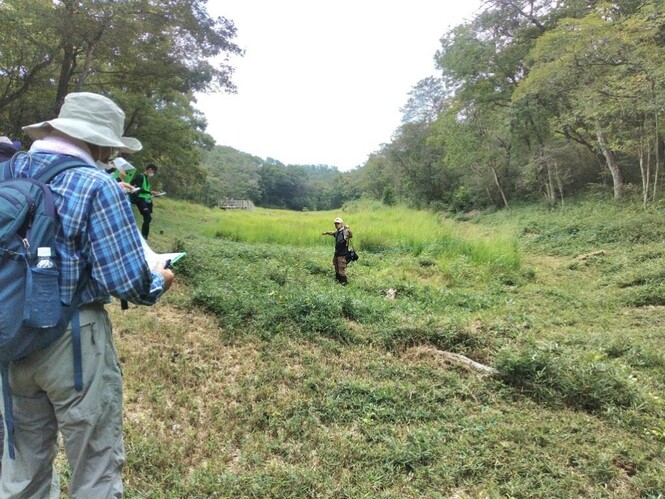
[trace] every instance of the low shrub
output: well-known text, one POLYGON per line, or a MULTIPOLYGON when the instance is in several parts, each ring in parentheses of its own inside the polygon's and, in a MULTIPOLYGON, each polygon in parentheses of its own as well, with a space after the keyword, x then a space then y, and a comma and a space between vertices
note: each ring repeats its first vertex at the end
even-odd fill
POLYGON ((504 348, 497 355, 494 366, 500 373, 500 378, 507 384, 519 389, 520 392, 542 402, 552 405, 564 404, 566 406, 591 413, 598 413, 615 408, 625 408, 635 404, 638 398, 638 391, 633 381, 627 373, 613 364, 595 358, 587 359, 581 356, 554 350, 547 351, 539 348, 527 348, 520 350, 504 348))

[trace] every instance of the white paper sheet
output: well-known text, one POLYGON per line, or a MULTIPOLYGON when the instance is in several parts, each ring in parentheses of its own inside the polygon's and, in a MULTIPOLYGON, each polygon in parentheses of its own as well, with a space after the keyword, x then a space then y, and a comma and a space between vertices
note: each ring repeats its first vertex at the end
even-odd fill
POLYGON ((143 247, 146 259, 151 269, 162 268, 170 259, 170 265, 172 265, 176 262, 181 258, 187 254, 185 252, 175 253, 164 253, 160 254, 156 253, 149 247, 147 243, 143 237, 141 237, 143 247))

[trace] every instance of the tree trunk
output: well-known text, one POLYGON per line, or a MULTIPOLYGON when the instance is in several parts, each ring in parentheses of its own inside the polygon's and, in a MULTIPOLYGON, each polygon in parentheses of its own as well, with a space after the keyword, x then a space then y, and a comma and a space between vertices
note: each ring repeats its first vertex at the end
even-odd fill
POLYGON ((623 176, 619 165, 616 160, 614 153, 611 151, 599 122, 596 123, 597 131, 597 137, 600 148, 606 161, 606 164, 612 176, 614 193, 614 199, 621 199, 623 195, 623 176))
POLYGON ((86 80, 92 72, 92 65, 94 58, 94 52, 103 37, 107 25, 111 22, 109 16, 105 16, 100 23, 100 26, 96 34, 92 39, 88 41, 85 60, 83 70, 78 79, 76 86, 76 91, 81 92, 86 80))
POLYGON ((505 207, 509 209, 509 205, 507 199, 503 190, 500 184, 498 176, 495 165, 490 165, 490 168, 493 174, 493 177, 496 185, 503 201, 505 207))
POLYGON ((553 207, 556 201, 556 190, 554 184, 552 172, 550 165, 546 164, 545 168, 547 173, 546 192, 546 198, 548 206, 551 208, 553 207))
POLYGON ((544 146, 538 134, 539 143, 538 152, 538 164, 541 165, 545 172, 545 195, 546 203, 550 209, 552 208, 556 202, 556 189, 554 185, 554 181, 552 171, 552 167, 545 154, 544 150, 544 146))
POLYGON ((651 173, 651 157, 650 150, 647 145, 647 147, 640 146, 638 150, 639 162, 641 176, 643 189, 643 205, 646 206, 649 201, 651 173), (646 161, 645 158, 645 153, 646 155, 646 161))
POLYGON ((92 64, 94 51, 98 42, 94 41, 88 43, 88 47, 86 51, 86 55, 83 70, 77 79, 75 87, 75 91, 78 92, 82 91, 86 80, 92 71, 92 64))
MULTIPOLYGON (((62 42, 63 55, 55 100, 55 107, 54 111, 57 116, 60 109, 69 90, 69 82, 74 69, 76 65, 76 55, 74 46, 71 40, 71 34, 65 30, 62 42)), ((73 0, 63 2, 66 14, 65 16, 67 20, 74 19, 74 14, 75 6, 73 0)))
POLYGON ((495 368, 477 362, 463 355, 447 351, 443 351, 431 348, 424 347, 420 349, 424 353, 431 352, 435 355, 441 357, 444 361, 456 364, 461 366, 464 368, 481 372, 486 374, 495 375, 500 375, 499 371, 495 368))
POLYGON ((75 63, 74 49, 70 44, 66 44, 63 48, 63 56, 57 90, 55 101, 55 106, 54 113, 57 115, 64 101, 64 99, 68 92, 69 86, 69 82, 75 63))
POLYGON ((555 175, 556 181, 558 188, 560 197, 561 207, 563 209, 564 205, 563 183, 560 176, 558 167, 555 163, 555 175))

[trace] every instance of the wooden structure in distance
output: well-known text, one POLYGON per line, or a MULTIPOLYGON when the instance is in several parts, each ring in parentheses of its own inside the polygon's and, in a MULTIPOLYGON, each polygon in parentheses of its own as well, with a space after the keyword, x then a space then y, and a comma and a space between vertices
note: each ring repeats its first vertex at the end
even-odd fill
POLYGON ((222 209, 237 209, 254 210, 255 206, 251 200, 238 200, 226 198, 220 202, 218 206, 222 209))

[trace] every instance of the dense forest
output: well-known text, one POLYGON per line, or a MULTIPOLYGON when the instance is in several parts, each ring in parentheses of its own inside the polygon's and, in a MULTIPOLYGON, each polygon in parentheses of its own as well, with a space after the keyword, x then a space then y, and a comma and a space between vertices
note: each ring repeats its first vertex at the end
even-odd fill
POLYGON ((361 197, 361 191, 351 183, 348 175, 339 172, 337 168, 325 165, 285 165, 273 158, 264 159, 223 146, 217 146, 204 157, 204 163, 208 171, 204 202, 211 206, 226 198, 251 200, 254 204, 264 207, 309 211, 334 209, 340 207, 344 202, 361 197))
POLYGON ((235 90, 228 56, 243 54, 234 41, 237 31, 231 19, 209 17, 203 0, 127 0, 120 2, 33 0, 2 0, 0 12, 0 132, 22 140, 21 126, 54 116, 67 92, 85 90, 108 94, 127 111, 127 134, 139 138, 146 148, 131 161, 139 168, 149 161, 168 166, 159 181, 172 196, 213 205, 225 197, 250 199, 260 206, 312 210, 337 208, 347 200, 365 196, 391 203, 404 202, 416 207, 461 211, 490 206, 505 207, 522 200, 542 200, 549 205, 563 204, 566 197, 593 190, 619 199, 631 194, 646 204, 661 198, 663 149, 662 128, 665 95, 665 17, 660 0, 618 0, 610 3, 591 0, 485 0, 473 19, 442 34, 441 45, 434 57, 438 75, 415 83, 402 110, 404 118, 392 137, 357 170, 341 173, 332 165, 287 165, 217 145, 206 132, 206 119, 195 107, 195 92, 235 90))
POLYGON ((393 192, 419 206, 434 205, 461 210, 487 205, 508 206, 516 200, 543 199, 551 205, 564 202, 565 197, 598 186, 618 200, 630 188, 640 193, 644 204, 658 199, 662 158, 662 116, 665 99, 665 12, 660 1, 619 0, 610 3, 591 0, 497 0, 485 2, 476 18, 445 33, 435 59, 441 77, 424 79, 412 89, 401 126, 391 142, 370 158, 364 169, 364 191, 393 192))

